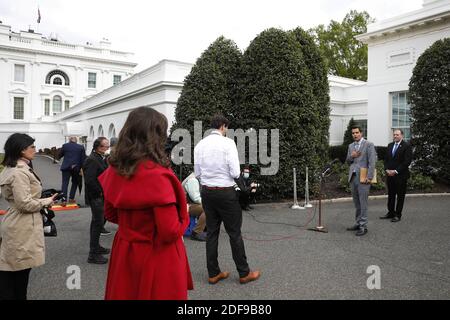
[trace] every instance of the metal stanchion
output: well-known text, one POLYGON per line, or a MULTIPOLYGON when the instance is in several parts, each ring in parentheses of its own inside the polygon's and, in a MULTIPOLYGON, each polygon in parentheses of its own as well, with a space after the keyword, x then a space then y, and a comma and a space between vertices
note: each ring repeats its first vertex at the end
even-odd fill
POLYGON ((294 184, 294 203, 291 207, 291 209, 296 209, 298 210, 305 209, 305 208, 299 205, 297 199, 297 191, 296 174, 296 168, 293 168, 294 184))
POLYGON ((308 167, 306 167, 306 177, 305 194, 305 203, 304 207, 307 208, 311 208, 312 206, 312 205, 309 201, 309 178, 308 167))

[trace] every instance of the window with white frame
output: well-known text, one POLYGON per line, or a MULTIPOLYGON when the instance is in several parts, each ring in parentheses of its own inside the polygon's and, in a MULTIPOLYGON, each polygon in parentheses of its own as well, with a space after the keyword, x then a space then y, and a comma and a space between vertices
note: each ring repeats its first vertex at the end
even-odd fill
POLYGON ((89 72, 88 75, 88 88, 96 88, 96 73, 92 72, 89 72))
POLYGON ((57 95, 56 94, 53 98, 53 103, 52 107, 53 115, 57 115, 56 114, 61 112, 62 110, 62 100, 61 96, 57 95))
POLYGON ((14 66, 14 81, 19 82, 25 82, 25 67, 24 65, 16 64, 14 66))
POLYGON ((114 75, 113 78, 113 85, 116 85, 121 82, 121 75, 114 75))
POLYGON ((65 100, 65 105, 64 110, 68 110, 70 107, 70 101, 69 100, 65 100))
POLYGON ((18 120, 23 120, 24 118, 24 98, 22 97, 14 97, 14 102, 13 119, 18 120))
POLYGON ((391 129, 402 129, 404 133, 404 140, 410 140, 411 136, 410 128, 411 120, 411 115, 410 106, 408 103, 408 94, 407 90, 402 92, 394 92, 390 93, 391 98, 392 114, 392 124, 391 129))
POLYGON ((53 82, 54 85, 62 85, 63 83, 62 78, 60 77, 54 77, 53 82))
POLYGON ((94 127, 92 126, 90 127, 89 136, 91 141, 95 140, 94 139, 95 134, 94 131, 94 127))
POLYGON ((100 125, 98 129, 98 135, 96 136, 100 137, 103 137, 104 135, 104 131, 102 125, 100 125))
POLYGON ((109 138, 116 137, 116 133, 114 124, 111 123, 109 127, 108 134, 108 136, 109 138))
POLYGON ((45 99, 44 102, 44 115, 46 116, 50 116, 50 99, 45 99))

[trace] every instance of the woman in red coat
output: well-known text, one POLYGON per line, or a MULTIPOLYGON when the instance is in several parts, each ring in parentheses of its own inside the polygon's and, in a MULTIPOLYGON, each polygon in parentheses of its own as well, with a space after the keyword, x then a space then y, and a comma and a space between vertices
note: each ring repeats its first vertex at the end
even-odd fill
POLYGON ((140 107, 130 113, 120 133, 118 143, 109 159, 110 166, 99 178, 104 193, 105 205, 105 219, 119 225, 113 244, 107 279, 105 299, 151 299, 180 300, 187 299, 187 290, 193 288, 191 273, 182 236, 189 222, 186 204, 185 194, 180 183, 169 167, 169 161, 164 150, 167 134, 167 120, 164 115, 150 108, 140 107))

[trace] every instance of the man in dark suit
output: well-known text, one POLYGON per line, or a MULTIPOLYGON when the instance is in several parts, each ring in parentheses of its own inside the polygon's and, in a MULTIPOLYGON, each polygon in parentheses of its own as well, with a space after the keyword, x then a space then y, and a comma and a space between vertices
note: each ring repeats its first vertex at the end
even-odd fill
POLYGON ((104 205, 103 190, 99 181, 98 178, 108 166, 106 159, 106 152, 110 147, 108 139, 104 137, 99 137, 94 141, 92 153, 86 159, 84 163, 83 169, 85 181, 85 191, 86 203, 90 205, 92 214, 92 218, 90 228, 90 249, 88 259, 88 263, 103 264, 107 263, 108 259, 103 256, 103 254, 108 254, 111 250, 100 246, 100 235, 104 225, 104 205))
POLYGON ((86 156, 85 148, 81 145, 77 143, 77 137, 71 136, 68 143, 66 143, 63 145, 59 154, 59 158, 64 158, 60 169, 62 172, 62 192, 65 197, 69 199, 69 203, 75 203, 75 196, 77 187, 79 183, 80 171, 85 160, 86 156), (71 184, 70 194, 68 194, 68 187, 70 178, 72 181, 72 186, 71 184))
POLYGON ((403 140, 403 131, 399 129, 393 130, 393 142, 388 145, 384 163, 384 169, 386 169, 388 193, 388 213, 379 219, 391 219, 392 222, 397 222, 401 220, 403 205, 406 192, 407 182, 409 175, 409 166, 412 160, 412 149, 409 143, 403 140))

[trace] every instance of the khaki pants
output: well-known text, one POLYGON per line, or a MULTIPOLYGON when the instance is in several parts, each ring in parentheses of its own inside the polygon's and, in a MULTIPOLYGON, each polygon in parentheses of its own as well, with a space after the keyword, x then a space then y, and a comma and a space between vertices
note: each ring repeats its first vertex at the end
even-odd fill
POLYGON ((205 213, 201 204, 189 204, 189 215, 193 217, 198 217, 198 220, 196 225, 193 231, 198 234, 204 231, 206 224, 206 217, 205 213))

